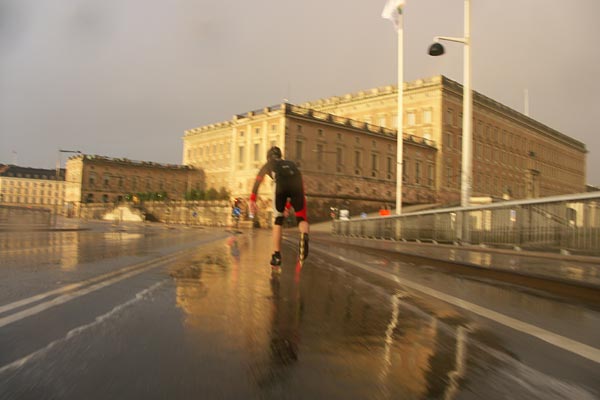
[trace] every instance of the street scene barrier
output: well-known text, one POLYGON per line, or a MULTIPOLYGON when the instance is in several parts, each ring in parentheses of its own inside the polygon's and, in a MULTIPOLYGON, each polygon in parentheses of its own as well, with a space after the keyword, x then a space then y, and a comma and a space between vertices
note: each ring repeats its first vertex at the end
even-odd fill
POLYGON ((333 233, 339 235, 393 240, 480 245, 494 247, 559 252, 566 254, 583 254, 600 256, 600 191, 582 194, 557 196, 535 199, 499 202, 480 206, 448 208, 381 217, 351 219, 347 221, 337 220, 333 222, 333 233))

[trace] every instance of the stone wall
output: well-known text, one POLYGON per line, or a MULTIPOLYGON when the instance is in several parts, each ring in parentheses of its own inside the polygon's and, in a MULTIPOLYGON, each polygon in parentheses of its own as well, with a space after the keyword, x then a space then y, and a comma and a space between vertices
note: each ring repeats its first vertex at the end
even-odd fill
MULTIPOLYGON (((134 206, 129 203, 129 207, 138 209, 144 214, 147 221, 152 221, 173 224, 198 225, 207 226, 232 226, 233 221, 231 215, 231 206, 228 201, 174 201, 158 202, 147 201, 142 204, 134 206)), ((87 219, 101 219, 115 209, 114 204, 94 203, 89 204, 83 204, 81 208, 81 217, 87 219)))
POLYGON ((14 206, 4 206, 0 206, 0 229, 22 229, 48 227, 51 223, 51 212, 48 210, 14 206))
POLYGON ((232 226, 232 219, 231 215, 232 209, 228 201, 171 201, 169 202, 144 202, 142 209, 146 212, 147 219, 154 219, 161 222, 177 224, 212 226, 232 226))

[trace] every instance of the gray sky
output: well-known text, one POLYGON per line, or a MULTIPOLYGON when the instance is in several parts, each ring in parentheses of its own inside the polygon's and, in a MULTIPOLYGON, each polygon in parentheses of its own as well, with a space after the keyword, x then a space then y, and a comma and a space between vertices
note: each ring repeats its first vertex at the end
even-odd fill
MULTIPOLYGON (((81 150, 86 153, 170 163, 181 163, 183 131, 187 129, 229 119, 235 114, 279 103, 286 97, 295 103, 396 83, 396 36, 391 23, 379 17, 386 0, 266 0, 238 1, 176 0, 0 0, 0 162, 13 163, 16 151, 18 165, 49 168, 55 167, 58 148, 81 150)), ((600 114, 600 47, 597 42, 600 37, 600 0, 472 0, 473 89, 517 110, 524 111, 524 89, 529 91, 531 117, 586 144, 588 151, 588 182, 600 185, 600 138, 597 118, 600 114)), ((463 0, 407 0, 405 10, 405 81, 441 74, 462 83, 462 45, 448 43, 446 56, 432 58, 425 53, 434 35, 463 36, 463 0)))

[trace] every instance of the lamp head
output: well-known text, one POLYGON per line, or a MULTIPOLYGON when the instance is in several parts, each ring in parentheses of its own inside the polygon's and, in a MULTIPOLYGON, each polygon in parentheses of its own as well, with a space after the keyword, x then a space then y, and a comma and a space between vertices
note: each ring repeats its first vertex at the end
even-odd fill
POLYGON ((445 51, 443 46, 440 43, 436 42, 429 47, 429 48, 428 54, 431 56, 438 56, 443 55, 445 51))

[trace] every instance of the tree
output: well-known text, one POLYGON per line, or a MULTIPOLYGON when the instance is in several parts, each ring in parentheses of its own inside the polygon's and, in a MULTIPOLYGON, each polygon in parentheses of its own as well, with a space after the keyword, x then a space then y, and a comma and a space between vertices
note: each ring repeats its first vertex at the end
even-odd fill
POLYGON ((185 197, 184 195, 185 200, 191 201, 204 200, 206 196, 205 192, 201 190, 192 189, 191 191, 185 193, 185 197))
POLYGON ((219 195, 216 189, 212 188, 211 188, 207 191, 205 200, 217 200, 219 195))
POLYGON ((223 200, 227 200, 230 198, 230 194, 226 188, 225 187, 221 187, 218 194, 218 199, 223 200))

